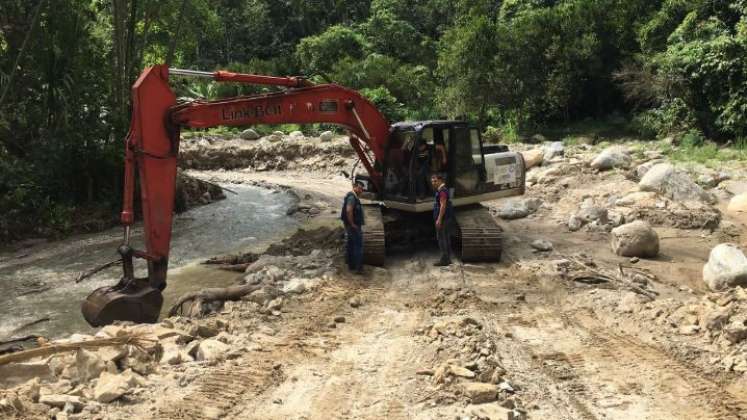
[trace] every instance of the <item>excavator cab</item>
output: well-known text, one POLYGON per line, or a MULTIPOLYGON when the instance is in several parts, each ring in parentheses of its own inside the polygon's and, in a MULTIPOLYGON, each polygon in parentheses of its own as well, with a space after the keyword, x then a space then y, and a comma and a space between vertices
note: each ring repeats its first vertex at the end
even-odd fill
POLYGON ((432 210, 433 192, 430 183, 430 175, 436 173, 443 175, 450 190, 455 206, 462 206, 524 193, 524 161, 519 153, 509 152, 507 147, 502 145, 484 145, 479 130, 464 121, 435 120, 397 123, 392 126, 385 153, 386 158, 382 165, 384 187, 377 190, 367 175, 356 175, 356 180, 363 181, 366 188, 363 197, 381 203, 387 207, 415 213, 426 212, 432 210))

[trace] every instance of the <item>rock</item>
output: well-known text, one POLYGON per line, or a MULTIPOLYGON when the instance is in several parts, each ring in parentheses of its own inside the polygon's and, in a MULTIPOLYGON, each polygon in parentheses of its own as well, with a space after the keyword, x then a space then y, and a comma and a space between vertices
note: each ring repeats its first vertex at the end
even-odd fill
POLYGON ((195 355, 195 359, 199 361, 215 361, 222 360, 230 349, 230 346, 215 339, 207 339, 202 341, 197 348, 195 355))
POLYGON ((128 393, 135 387, 141 384, 139 378, 130 369, 120 374, 112 374, 104 371, 99 378, 93 394, 95 400, 102 403, 108 403, 117 399, 128 393))
POLYGON ((449 368, 450 373, 455 376, 459 377, 468 378, 473 378, 477 375, 472 371, 466 368, 459 366, 450 365, 449 368))
POLYGON ((276 143, 281 141, 282 140, 282 136, 274 134, 270 134, 272 135, 267 136, 267 140, 272 143, 276 143))
POLYGON ((330 131, 323 131, 320 136, 320 140, 323 142, 328 142, 333 140, 334 134, 330 131))
POLYGON ((568 221, 567 225, 570 231, 573 232, 580 230, 583 226, 584 223, 583 220, 574 214, 575 215, 571 215, 568 221))
POLYGON ((33 379, 47 380, 52 378, 53 372, 48 363, 36 362, 29 363, 16 363, 0 365, 0 386, 9 387, 22 384, 33 379))
POLYGON ((285 133, 281 131, 277 130, 271 134, 280 137, 282 139, 283 136, 285 136, 285 133))
POLYGON ((591 223, 595 221, 602 225, 608 223, 608 212, 606 208, 590 205, 581 208, 575 215, 585 224, 591 223))
POLYGON ((564 146, 562 142, 553 142, 544 147, 544 152, 543 161, 549 161, 556 157, 564 157, 564 146))
POLYGON ((720 244, 713 248, 710 254, 709 259, 703 269, 703 278, 705 282, 711 290, 718 291, 737 286, 747 286, 747 258, 741 250, 734 245, 730 244, 720 244))
POLYGON ((707 330, 712 331, 719 331, 723 329, 729 322, 731 315, 731 310, 728 308, 719 308, 706 312, 703 317, 703 324, 707 330))
POLYGON ((545 152, 541 149, 533 149, 521 152, 525 165, 525 169, 529 169, 542 164, 544 157, 545 152))
POLYGON ((256 140, 260 138, 259 134, 254 130, 250 128, 245 130, 240 134, 240 138, 244 140, 256 140))
POLYGON ((344 323, 346 322, 346 318, 343 316, 338 316, 334 318, 334 322, 337 323, 344 323))
POLYGON ((547 240, 537 239, 538 240, 534 240, 531 244, 531 247, 539 251, 543 251, 545 252, 554 250, 553 249, 553 244, 547 240))
POLYGON ((525 217, 537 211, 543 200, 530 198, 531 199, 517 200, 510 200, 504 203, 502 207, 497 210, 497 215, 503 219, 511 220, 525 217))
POLYGON ((743 221, 747 221, 747 193, 743 193, 732 197, 727 208, 727 213, 743 221))
POLYGON ((299 131, 293 131, 288 135, 291 137, 296 139, 300 139, 304 138, 304 136, 303 132, 299 131))
POLYGON ((655 159, 637 166, 635 170, 635 176, 638 181, 654 166, 661 163, 665 163, 665 161, 661 159, 655 159))
POLYGON ((106 361, 100 358, 98 354, 84 349, 80 349, 76 352, 75 363, 77 368, 79 380, 84 383, 94 378, 98 378, 101 373, 106 370, 106 361))
POLYGON ((690 336, 698 334, 700 331, 700 327, 697 325, 688 325, 680 327, 678 332, 682 335, 690 336))
POLYGON ((461 383, 461 389, 464 395, 468 397, 471 403, 476 404, 491 402, 496 400, 498 396, 498 388, 493 384, 473 382, 461 383))
POLYGON ((670 164, 666 163, 662 163, 654 166, 645 174, 639 183, 639 187, 641 191, 645 191, 656 192, 671 199, 679 201, 700 201, 708 203, 713 203, 713 197, 692 181, 685 172, 677 170, 670 164))
POLYGON ((40 396, 39 403, 45 404, 49 406, 62 409, 68 404, 70 404, 74 407, 75 411, 80 411, 84 405, 81 397, 68 395, 58 394, 49 394, 40 396))
POLYGON ((743 316, 733 320, 723 329, 724 336, 730 343, 735 344, 747 339, 747 319, 743 316))
POLYGON ((706 189, 716 188, 721 181, 717 175, 709 174, 701 174, 696 180, 697 184, 706 189))
POLYGON ((351 307, 353 308, 357 308, 361 306, 361 300, 357 297, 351 297, 348 302, 351 307))
POLYGON ((657 256, 659 252, 659 239, 656 233, 647 222, 641 221, 636 221, 614 228, 611 232, 611 247, 618 256, 652 258, 657 256))
POLYGON ((605 170, 629 166, 632 160, 628 153, 624 148, 618 147, 609 147, 601 152, 596 158, 594 158, 590 164, 591 167, 600 170, 605 170))
POLYGON ((659 198, 656 192, 644 192, 639 191, 635 192, 632 192, 617 200, 615 204, 618 206, 632 206, 644 208, 655 208, 659 202, 659 198))

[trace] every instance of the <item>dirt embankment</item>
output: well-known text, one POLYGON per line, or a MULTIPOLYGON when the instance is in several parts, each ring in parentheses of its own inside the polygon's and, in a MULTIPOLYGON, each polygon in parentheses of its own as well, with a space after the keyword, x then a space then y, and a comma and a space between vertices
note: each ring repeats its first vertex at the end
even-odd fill
POLYGON ((97 418, 376 419, 383 418, 468 419, 747 419, 747 292, 735 284, 715 292, 703 279, 703 269, 713 248, 723 242, 741 243, 744 233, 743 220, 724 210, 741 183, 737 169, 723 175, 705 168, 655 168, 657 159, 667 160, 644 145, 630 144, 624 153, 599 164, 601 150, 583 147, 541 149, 541 164, 530 169, 526 197, 487 203, 505 230, 505 259, 499 264, 457 264, 444 269, 431 266, 437 255, 431 249, 390 256, 385 268, 367 267, 364 277, 352 276, 344 269, 342 236, 337 218, 338 202, 348 187, 346 179, 320 166, 286 171, 189 171, 194 175, 218 182, 245 182, 287 186, 297 193, 301 205, 315 209, 306 227, 262 253, 219 257, 212 261, 237 272, 237 285, 252 291, 234 301, 198 301, 179 307, 179 314, 152 326, 109 326, 92 337, 71 337, 72 342, 132 335, 153 340, 150 346, 125 345, 63 353, 5 366, 14 379, 0 395, 0 411, 15 417, 97 418), (651 242, 634 247, 637 236, 619 229, 636 220, 648 222, 656 234, 655 256, 624 256, 620 249, 652 250, 651 242), (705 176, 735 178, 707 184, 705 176))

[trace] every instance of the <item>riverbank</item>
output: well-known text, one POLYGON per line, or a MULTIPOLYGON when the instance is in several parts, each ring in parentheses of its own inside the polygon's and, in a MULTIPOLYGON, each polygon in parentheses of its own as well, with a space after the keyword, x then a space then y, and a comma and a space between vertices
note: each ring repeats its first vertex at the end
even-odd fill
MULTIPOLYGON (((249 294, 226 303, 193 299, 155 326, 118 326, 101 329, 91 336, 70 337, 74 341, 132 335, 149 338, 156 344, 142 349, 132 345, 39 358, 30 366, 11 365, 20 382, 39 377, 38 389, 34 382, 3 392, 6 414, 31 417, 126 419, 130 418, 408 418, 663 419, 711 418, 740 419, 747 410, 747 337, 747 293, 737 284, 714 291, 702 272, 719 243, 743 243, 745 227, 741 214, 729 206, 746 185, 741 161, 717 169, 696 165, 658 166, 670 163, 655 143, 631 142, 606 151, 606 145, 518 145, 529 165, 527 196, 486 203, 505 231, 505 256, 500 264, 456 264, 448 268, 434 268, 435 250, 417 250, 390 256, 384 268, 366 267, 364 276, 350 276, 344 268, 342 234, 338 221, 339 201, 350 185, 333 159, 300 159, 295 169, 271 170, 252 158, 252 147, 278 147, 246 142, 242 170, 188 170, 189 174, 212 182, 256 185, 295 192, 298 216, 306 220, 296 233, 262 251, 220 253, 228 274, 249 294), (657 253, 647 256, 619 256, 619 227, 637 220, 648 223, 656 234, 657 253), (667 181, 652 184, 653 174, 667 181)), ((236 156, 237 151, 214 149, 210 156, 236 156)))

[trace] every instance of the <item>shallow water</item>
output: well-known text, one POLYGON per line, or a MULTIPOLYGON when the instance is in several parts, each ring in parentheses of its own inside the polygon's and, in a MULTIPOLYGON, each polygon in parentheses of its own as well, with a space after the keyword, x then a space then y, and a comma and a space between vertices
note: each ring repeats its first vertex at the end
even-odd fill
MULTIPOLYGON (((76 332, 86 333, 92 331, 80 313, 80 302, 95 288, 116 283, 121 274, 121 266, 113 267, 75 285, 74 280, 78 273, 117 258, 116 249, 122 239, 121 227, 95 234, 83 235, 37 247, 25 252, 0 254, 0 339, 9 336, 15 328, 47 316, 51 319, 11 335, 37 334, 53 338, 76 332)), ((200 265, 200 261, 213 256, 261 248, 273 240, 289 233, 297 226, 297 222, 285 213, 293 201, 289 195, 249 186, 230 185, 239 195, 227 194, 227 199, 183 213, 175 218, 170 257, 168 287, 165 291, 165 308, 182 293, 206 287, 226 286, 235 282, 238 274, 200 265)), ((142 228, 134 229, 133 242, 136 248, 142 249, 142 228)), ((145 277, 145 265, 136 263, 136 275, 145 277)))

